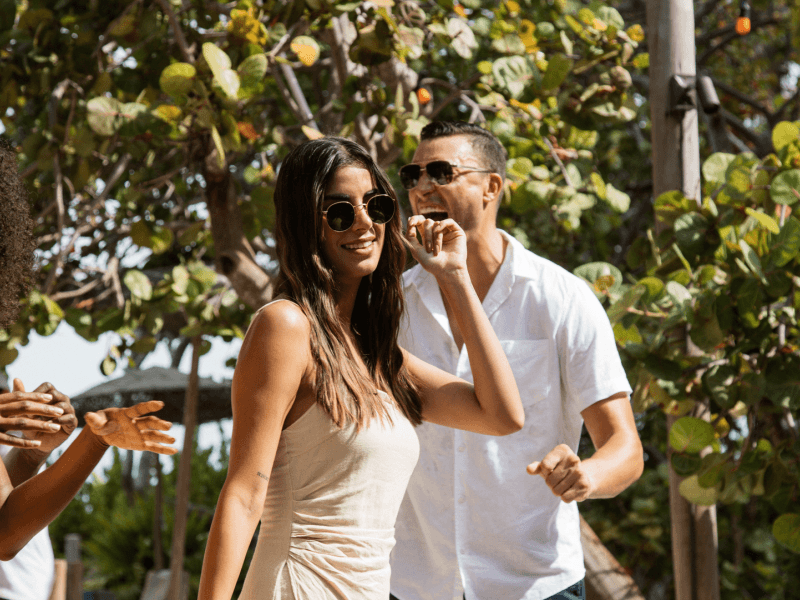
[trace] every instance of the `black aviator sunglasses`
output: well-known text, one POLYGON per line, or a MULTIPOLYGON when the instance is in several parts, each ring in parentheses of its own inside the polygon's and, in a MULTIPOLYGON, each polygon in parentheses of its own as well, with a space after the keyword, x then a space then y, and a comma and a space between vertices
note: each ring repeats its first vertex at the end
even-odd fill
POLYGON ((385 224, 393 217, 395 210, 395 200, 387 194, 378 194, 368 199, 366 203, 356 206, 347 201, 336 202, 322 212, 330 228, 337 232, 343 232, 349 229, 354 223, 357 209, 366 208, 367 214, 374 224, 385 224))
POLYGON ((444 161, 432 161, 423 167, 416 164, 409 164, 400 168, 399 173, 402 185, 406 190, 410 190, 417 186, 423 169, 425 170, 429 178, 434 181, 437 185, 446 185, 452 182, 455 176, 454 168, 465 169, 473 172, 488 173, 495 172, 490 170, 483 170, 472 167, 454 164, 444 161))

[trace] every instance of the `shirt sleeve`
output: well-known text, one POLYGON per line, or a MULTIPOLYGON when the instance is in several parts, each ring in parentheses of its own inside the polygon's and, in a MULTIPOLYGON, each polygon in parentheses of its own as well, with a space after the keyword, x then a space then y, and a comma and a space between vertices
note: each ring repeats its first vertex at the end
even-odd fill
POLYGON ((621 392, 631 393, 631 388, 620 359, 611 325, 603 307, 583 280, 575 278, 570 283, 569 303, 565 303, 562 322, 556 335, 559 358, 560 375, 567 399, 573 409, 579 412, 599 401, 621 392))

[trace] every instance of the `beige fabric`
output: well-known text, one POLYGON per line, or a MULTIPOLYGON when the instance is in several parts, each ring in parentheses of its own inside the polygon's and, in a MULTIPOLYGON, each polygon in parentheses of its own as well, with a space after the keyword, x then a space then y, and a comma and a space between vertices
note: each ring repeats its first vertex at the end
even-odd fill
POLYGON ((375 420, 358 432, 354 425, 339 429, 316 402, 296 421, 282 432, 271 475, 256 548, 239 600, 386 600, 389 596, 389 555, 394 543, 394 523, 409 478, 418 459, 419 445, 413 426, 392 404, 389 409, 392 423, 375 420))

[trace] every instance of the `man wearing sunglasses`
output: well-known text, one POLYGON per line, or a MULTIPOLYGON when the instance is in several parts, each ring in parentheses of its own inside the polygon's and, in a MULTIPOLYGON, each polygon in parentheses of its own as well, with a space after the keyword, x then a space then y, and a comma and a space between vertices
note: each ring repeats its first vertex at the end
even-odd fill
MULTIPOLYGON (((392 554, 392 595, 398 600, 571 600, 584 598, 584 571, 577 501, 615 496, 639 477, 643 467, 642 450, 628 397, 631 390, 619 359, 613 333, 605 312, 586 283, 547 260, 526 250, 518 241, 496 227, 498 205, 503 194, 506 153, 495 136, 474 124, 435 121, 424 128, 412 163, 399 169, 413 212, 434 219, 453 218, 467 233, 469 275, 511 364, 527 415, 522 431, 499 439, 427 424, 419 425, 420 459, 409 484, 396 524, 396 545, 392 554), (597 451, 583 461, 576 454, 584 421, 597 451)), ((430 363, 471 381, 471 371, 461 335, 435 281, 417 266, 404 274, 406 307, 400 345, 430 363)))

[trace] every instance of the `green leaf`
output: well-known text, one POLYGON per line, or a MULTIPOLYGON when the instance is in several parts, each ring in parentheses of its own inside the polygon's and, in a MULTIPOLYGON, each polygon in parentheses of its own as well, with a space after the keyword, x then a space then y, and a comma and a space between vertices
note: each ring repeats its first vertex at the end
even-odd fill
POLYGON ((706 218, 697 213, 689 213, 682 215, 675 220, 674 227, 675 234, 679 247, 686 253, 692 255, 696 255, 701 252, 705 244, 709 224, 706 218))
POLYGON ((223 72, 231 68, 231 60, 225 52, 214 44, 210 42, 205 42, 202 47, 202 54, 213 74, 215 79, 219 79, 223 72))
POLYGON ((160 88, 166 93, 171 96, 182 96, 187 94, 192 88, 196 74, 196 70, 193 65, 186 63, 173 63, 165 68, 162 72, 159 81, 160 88))
POLYGON ((773 237, 770 252, 771 261, 777 267, 783 267, 797 256, 800 251, 800 222, 794 217, 790 216, 786 221, 777 236, 773 237))
POLYGON ((150 246, 155 254, 162 254, 170 249, 174 240, 174 235, 171 230, 164 227, 157 226, 155 227, 150 239, 150 246))
POLYGON ((739 398, 739 391, 738 386, 733 385, 734 380, 737 373, 735 369, 729 365, 715 365, 706 371, 702 377, 702 383, 706 390, 720 407, 725 410, 729 410, 735 405, 739 398))
POLYGON ((671 463, 673 468, 678 476, 685 477, 698 473, 702 465, 702 460, 699 456, 690 454, 674 453, 671 457, 671 463))
POLYGON ((776 125, 772 132, 772 140, 774 148, 778 152, 793 142, 796 142, 800 136, 800 130, 796 124, 785 121, 784 120, 776 125))
POLYGON ((556 54, 549 60, 546 72, 543 77, 541 87, 543 91, 549 91, 558 88, 566 78, 573 66, 573 61, 562 54, 556 54))
POLYGON ((645 287, 646 293, 642 298, 643 302, 648 304, 654 302, 661 296, 665 288, 664 283, 659 279, 655 277, 644 277, 637 284, 645 287))
POLYGON ((512 98, 516 98, 520 96, 525 88, 526 82, 531 76, 531 71, 527 61, 521 56, 510 56, 506 57, 502 57, 494 61, 492 68, 492 72, 498 86, 509 94, 512 98))
POLYGON ((626 213, 630 207, 631 200, 628 194, 614 187, 610 182, 605 185, 605 191, 606 197, 604 199, 613 209, 619 213, 626 213))
POLYGON ((152 297, 152 285, 148 277, 140 271, 133 269, 126 272, 123 279, 125 284, 131 292, 133 296, 145 300, 150 300, 152 297))
POLYGON ((683 313, 688 315, 691 310, 691 303, 692 299, 691 294, 685 287, 676 281, 669 281, 666 285, 666 293, 671 299, 674 305, 683 313))
POLYGON ((745 262, 750 270, 764 283, 766 283, 760 259, 756 252, 742 239, 739 243, 740 248, 742 251, 745 262))
POLYGON ((715 487, 707 488, 700 485, 698 479, 697 475, 692 475, 681 482, 679 486, 679 492, 685 499, 693 504, 703 506, 712 506, 716 504, 719 497, 719 492, 715 487))
POLYGON ((226 156, 221 137, 218 130, 217 131, 216 125, 212 125, 211 130, 212 139, 214 143, 217 153, 217 165, 220 170, 224 169, 226 162, 226 156))
POLYGON ((755 219, 765 228, 772 233, 777 234, 780 232, 780 228, 777 222, 770 216, 760 211, 747 207, 744 211, 755 219))
POLYGON ((736 157, 734 154, 724 153, 719 152, 711 155, 702 165, 702 173, 705 180, 717 184, 722 184, 726 183, 726 175, 728 168, 736 157))
POLYGON ((238 66, 237 70, 239 74, 242 87, 252 87, 262 82, 267 72, 268 64, 266 55, 262 52, 248 57, 238 66))
POLYGON ((107 355, 100 365, 100 369, 103 375, 110 376, 116 370, 117 364, 115 359, 111 355, 107 355))
POLYGON ((762 292, 759 283, 756 279, 749 277, 743 282, 738 291, 736 298, 736 305, 737 311, 742 321, 746 327, 753 329, 759 326, 759 320, 758 316, 762 306, 762 292))
POLYGON ((773 524, 772 531, 773 535, 778 542, 795 553, 800 553, 800 514, 787 513, 779 516, 773 524))
POLYGON ((598 298, 604 298, 606 289, 610 293, 614 293, 619 292, 622 281, 622 274, 620 270, 610 263, 600 262, 595 262, 582 265, 576 268, 573 272, 576 276, 580 277, 587 281, 591 286, 598 298), (608 277, 611 277, 610 285, 608 277))
POLYGON ((121 109, 121 103, 114 98, 98 97, 90 100, 87 104, 87 121, 94 132, 100 135, 108 137, 114 135, 120 127, 121 123, 120 115, 121 109))
POLYGON ((682 371, 681 367, 677 362, 652 354, 648 354, 641 362, 647 371, 657 378, 666 381, 674 381, 680 378, 682 371))
POLYGON ((695 453, 699 452, 711 444, 715 441, 715 435, 713 426, 709 423, 701 419, 694 417, 687 416, 679 419, 671 426, 669 433, 669 444, 676 452, 695 453))
MULTIPOLYGON (((646 288, 638 285, 631 288, 623 294, 621 298, 614 303, 607 311, 609 319, 612 324, 616 323, 628 314, 628 309, 634 306, 639 299, 646 293, 646 288)), ((640 337, 638 341, 642 341, 640 337)))
POLYGON ((800 170, 796 169, 792 169, 779 173, 773 180, 770 187, 770 197, 776 204, 785 205, 790 205, 795 203, 800 197, 800 170))

